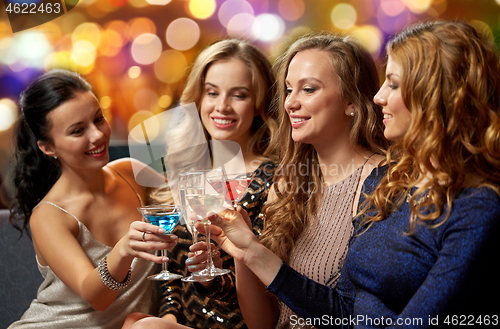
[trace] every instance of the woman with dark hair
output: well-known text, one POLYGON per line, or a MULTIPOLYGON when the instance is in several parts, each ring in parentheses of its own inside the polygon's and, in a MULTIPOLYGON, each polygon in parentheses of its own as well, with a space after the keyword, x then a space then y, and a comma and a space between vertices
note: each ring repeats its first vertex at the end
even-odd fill
POLYGON ((73 328, 83 326, 89 328, 120 328, 129 313, 136 311, 149 312, 153 295, 153 287, 146 277, 153 270, 154 262, 165 261, 160 257, 149 254, 149 250, 173 247, 176 238, 162 238, 160 228, 141 221, 141 216, 136 208, 144 204, 149 193, 148 189, 135 183, 132 164, 138 168, 143 165, 130 159, 123 159, 109 163, 108 149, 111 129, 89 84, 76 73, 60 70, 54 70, 40 76, 21 94, 20 103, 22 114, 17 125, 15 146, 16 164, 14 182, 16 190, 10 221, 22 231, 30 229, 40 271, 45 279, 38 291, 37 296, 20 320, 12 324, 9 328, 73 328), (158 242, 148 244, 145 240, 158 242))
POLYGON ((301 317, 293 320, 321 327, 345 326, 366 327, 416 327, 474 325, 499 325, 498 307, 490 298, 499 294, 496 266, 499 248, 500 218, 500 61, 496 48, 468 24, 460 22, 431 22, 416 25, 404 31, 389 42, 385 82, 374 98, 384 114, 384 136, 396 142, 388 151, 386 168, 373 173, 366 179, 359 217, 355 221, 355 229, 337 288, 328 287, 299 274, 249 233, 243 218, 234 211, 227 211, 210 219, 221 228, 212 227, 212 237, 225 250, 251 269, 267 288, 301 317))

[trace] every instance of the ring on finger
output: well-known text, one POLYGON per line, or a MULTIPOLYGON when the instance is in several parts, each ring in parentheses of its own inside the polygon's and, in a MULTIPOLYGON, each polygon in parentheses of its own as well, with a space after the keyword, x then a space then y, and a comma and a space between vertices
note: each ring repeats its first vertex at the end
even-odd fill
POLYGON ((142 235, 142 241, 145 242, 146 242, 145 237, 146 232, 143 232, 142 235))

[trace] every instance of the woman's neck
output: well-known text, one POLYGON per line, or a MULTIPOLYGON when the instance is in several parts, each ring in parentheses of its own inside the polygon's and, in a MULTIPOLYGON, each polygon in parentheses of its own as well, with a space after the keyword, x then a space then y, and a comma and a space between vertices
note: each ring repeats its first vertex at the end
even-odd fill
POLYGON ((90 193, 95 195, 100 194, 105 195, 105 185, 104 172, 103 168, 88 170, 75 170, 71 168, 63 168, 61 175, 58 181, 62 189, 68 196, 85 193, 90 193))
POLYGON ((316 149, 320 166, 325 183, 329 185, 338 182, 351 175, 358 169, 361 168, 372 153, 358 145, 354 148, 347 143, 344 144, 333 148, 316 149))

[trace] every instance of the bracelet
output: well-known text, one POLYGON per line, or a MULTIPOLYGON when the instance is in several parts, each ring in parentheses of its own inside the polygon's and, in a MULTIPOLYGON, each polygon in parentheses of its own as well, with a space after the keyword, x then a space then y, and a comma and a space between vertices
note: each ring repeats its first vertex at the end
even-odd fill
POLYGON ((101 279, 105 285, 109 288, 113 290, 121 290, 127 287, 131 282, 131 269, 129 269, 129 270, 126 277, 122 283, 118 282, 114 279, 112 277, 109 272, 107 264, 107 256, 100 261, 98 265, 98 269, 101 279))

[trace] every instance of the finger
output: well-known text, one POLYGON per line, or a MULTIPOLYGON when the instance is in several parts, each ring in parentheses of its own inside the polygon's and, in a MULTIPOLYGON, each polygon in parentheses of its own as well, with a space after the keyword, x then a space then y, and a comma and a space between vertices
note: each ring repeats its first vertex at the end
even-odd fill
MULTIPOLYGON (((190 246, 189 249, 192 252, 202 251, 206 251, 207 249, 207 243, 204 241, 200 242, 199 242, 190 246)), ((216 244, 211 243, 211 249, 214 250, 218 248, 214 245, 216 244)))
POLYGON ((165 229, 161 228, 161 227, 144 222, 138 221, 133 221, 130 226, 131 230, 133 230, 141 232, 141 235, 144 231, 148 232, 161 235, 166 233, 165 229))
POLYGON ((245 209, 240 206, 237 207, 237 212, 242 216, 248 226, 251 228, 252 226, 250 216, 249 218, 248 213, 245 209))
MULTIPOLYGON (((202 223, 196 223, 195 226, 196 230, 200 233, 206 236, 207 234, 206 228, 208 228, 210 231, 212 239, 214 235, 216 236, 221 234, 222 233, 222 229, 216 225, 206 225, 202 223)), ((216 216, 217 216, 217 214, 213 215, 216 216)))
POLYGON ((134 252, 153 252, 158 250, 162 250, 171 249, 175 246, 177 241, 171 242, 157 242, 153 241, 144 243, 145 242, 131 240, 130 242, 130 246, 134 252))
POLYGON ((171 243, 176 243, 177 239, 178 239, 176 235, 172 234, 165 234, 167 235, 160 234, 156 234, 148 232, 144 231, 146 232, 138 232, 138 238, 135 240, 138 240, 144 243, 158 242, 171 243))
POLYGON ((136 252, 136 257, 139 257, 144 259, 148 261, 160 264, 163 263, 168 262, 168 257, 158 256, 157 256, 154 254, 147 252, 136 252))

